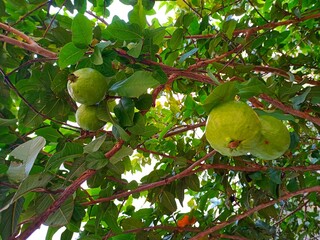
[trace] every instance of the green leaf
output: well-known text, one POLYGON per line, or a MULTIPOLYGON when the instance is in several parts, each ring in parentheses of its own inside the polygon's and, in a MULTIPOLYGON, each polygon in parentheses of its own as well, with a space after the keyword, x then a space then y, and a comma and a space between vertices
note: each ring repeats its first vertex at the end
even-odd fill
POLYGON ((248 99, 253 96, 257 96, 262 93, 267 93, 268 91, 266 85, 261 81, 255 78, 253 78, 249 80, 238 85, 239 93, 238 93, 242 100, 243 99, 248 99))
POLYGON ((122 127, 126 127, 131 126, 133 125, 134 111, 134 103, 132 99, 130 98, 121 98, 119 104, 114 107, 114 112, 116 116, 119 120, 119 122, 122 127))
POLYGON ((82 49, 78 48, 72 43, 71 42, 67 44, 61 49, 61 50, 59 54, 58 64, 61 69, 63 69, 70 65, 77 63, 84 55, 86 53, 86 49, 82 49))
POLYGON ((112 202, 111 201, 107 209, 104 214, 105 215, 104 219, 107 224, 112 230, 114 233, 119 234, 122 232, 122 231, 118 224, 117 220, 119 213, 117 206, 112 202))
POLYGON ((236 27, 237 23, 237 21, 233 19, 231 19, 225 22, 224 23, 222 30, 224 31, 227 37, 231 40, 233 36, 233 33, 236 27))
POLYGON ((196 192, 200 191, 200 183, 199 178, 196 174, 192 174, 194 175, 191 175, 185 178, 186 187, 190 188, 191 190, 196 192))
POLYGON ((25 199, 21 198, 13 204, 4 211, 1 213, 0 218, 1 219, 0 224, 0 231, 1 239, 8 239, 15 234, 17 230, 17 226, 20 215, 22 213, 23 209, 24 200, 25 199))
POLYGON ((130 217, 131 218, 126 218, 121 221, 121 226, 123 227, 124 231, 126 231, 134 229, 142 228, 144 225, 142 221, 141 220, 141 219, 130 217))
POLYGON ((85 16, 83 14, 79 13, 74 17, 74 18, 72 22, 72 29, 71 27, 72 33, 72 42, 74 46, 80 49, 87 49, 91 43, 92 41, 92 32, 93 30, 91 21, 85 16))
POLYGON ((296 96, 290 99, 290 100, 293 104, 294 109, 300 109, 300 105, 305 102, 306 99, 311 90, 311 88, 309 87, 305 89, 302 94, 296 96))
POLYGON ((282 171, 273 169, 269 168, 267 173, 270 178, 271 181, 277 184, 281 184, 282 183, 281 176, 281 172, 282 171))
POLYGON ((84 153, 92 153, 98 151, 103 143, 105 142, 106 138, 106 134, 103 135, 95 139, 91 142, 85 146, 84 147, 84 153))
POLYGON ((130 147, 124 146, 123 145, 119 151, 118 151, 109 159, 110 163, 115 164, 123 159, 124 157, 132 155, 133 151, 134 150, 130 147))
POLYGON ((138 1, 138 3, 134 6, 133 10, 132 10, 128 13, 128 17, 131 24, 132 23, 139 25, 142 29, 146 26, 147 21, 145 11, 143 6, 142 1, 138 1))
POLYGON ((0 118, 0 127, 5 126, 13 126, 17 124, 17 119, 8 119, 0 118))
POLYGON ((86 158, 86 168, 91 169, 99 170, 100 169, 107 165, 109 161, 108 160, 102 152, 98 151, 90 153, 89 153, 87 157, 86 158))
MULTIPOLYGON (((44 224, 51 227, 57 227, 64 226, 68 224, 71 218, 74 208, 74 201, 72 196, 70 196, 64 202, 59 209, 49 216, 47 220, 46 220, 44 224)), ((39 214, 47 210, 54 202, 57 198, 57 195, 49 194, 45 194, 40 197, 37 202, 36 209, 37 213, 39 214)))
POLYGON ((142 39, 143 37, 141 29, 138 24, 128 24, 121 20, 117 17, 115 17, 112 22, 103 32, 105 39, 113 39, 115 38, 119 40, 126 41, 132 41, 142 39))
POLYGON ((153 77, 151 72, 141 71, 137 71, 128 78, 115 83, 110 87, 109 91, 116 93, 120 96, 127 97, 138 97, 147 92, 148 89, 151 88, 155 87, 159 85, 159 82, 153 77))
POLYGON ((180 63, 184 61, 189 57, 196 53, 199 49, 200 48, 195 48, 186 53, 181 56, 179 60, 180 63))
POLYGON ((165 209, 167 211, 165 212, 171 213, 175 211, 176 211, 177 207, 174 195, 171 193, 167 191, 163 191, 161 195, 160 200, 161 207, 165 209))
POLYGON ((37 156, 44 146, 45 146, 46 142, 44 138, 42 137, 36 137, 36 138, 28 141, 20 145, 13 150, 10 154, 10 156, 14 157, 14 158, 19 161, 12 161, 7 172, 8 178, 13 182, 20 182, 28 176, 34 163, 37 156))
POLYGON ((204 110, 209 114, 212 109, 212 108, 220 104, 225 102, 234 100, 236 95, 238 94, 237 84, 239 83, 233 81, 231 82, 227 82, 214 88, 214 89, 206 99, 203 104, 204 110))
POLYGON ((120 234, 116 236, 111 237, 110 240, 134 240, 136 239, 136 235, 135 234, 127 233, 125 234, 120 234))
POLYGON ((83 154, 83 147, 80 145, 75 143, 71 143, 67 142, 61 151, 55 153, 55 154, 50 157, 45 167, 46 171, 51 170, 51 171, 55 169, 60 167, 63 162, 69 160, 79 157, 81 157, 83 154))
POLYGON ((45 138, 47 141, 52 142, 57 142, 59 138, 60 138, 64 137, 59 133, 57 129, 51 127, 51 126, 47 126, 49 127, 40 128, 34 132, 38 135, 36 136, 41 136, 45 138))
POLYGON ((131 46, 128 52, 127 51, 128 55, 129 55, 135 58, 138 58, 141 52, 143 44, 143 41, 141 40, 137 43, 131 44, 131 46))
POLYGON ((171 38, 168 43, 168 45, 172 50, 176 50, 182 43, 184 34, 184 32, 182 28, 177 28, 173 33, 171 38))
POLYGON ((22 181, 14 195, 10 201, 0 209, 0 213, 1 212, 5 210, 9 207, 10 207, 12 203, 16 202, 18 200, 27 193, 34 189, 44 187, 48 184, 48 182, 54 177, 50 174, 46 173, 41 173, 39 174, 31 175, 26 178, 22 181))

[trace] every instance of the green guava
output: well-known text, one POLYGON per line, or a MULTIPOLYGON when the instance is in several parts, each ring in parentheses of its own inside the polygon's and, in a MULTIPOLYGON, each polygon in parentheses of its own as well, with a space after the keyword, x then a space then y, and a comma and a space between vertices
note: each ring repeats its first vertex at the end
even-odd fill
POLYGON ((256 147, 250 152, 255 156, 264 160, 270 160, 278 158, 284 154, 288 150, 290 143, 290 134, 286 126, 280 120, 268 115, 260 115, 261 129, 261 138, 259 142, 256 147))
POLYGON ((226 103, 219 105, 211 110, 207 120, 205 134, 210 145, 217 151, 223 155, 230 156, 236 156, 245 155, 255 147, 257 143, 257 139, 260 139, 261 124, 258 115, 246 103, 239 101, 231 101, 226 103))
POLYGON ((97 105, 89 105, 91 106, 85 105, 80 105, 76 112, 75 116, 78 124, 82 129, 86 130, 95 131, 101 129, 106 123, 98 118, 97 115, 98 117, 99 106, 97 105))
POLYGON ((90 68, 83 68, 75 71, 73 74, 69 75, 68 79, 67 88, 69 93, 73 100, 79 103, 87 105, 93 105, 99 102, 104 98, 108 88, 107 78, 98 71, 94 69, 90 68))

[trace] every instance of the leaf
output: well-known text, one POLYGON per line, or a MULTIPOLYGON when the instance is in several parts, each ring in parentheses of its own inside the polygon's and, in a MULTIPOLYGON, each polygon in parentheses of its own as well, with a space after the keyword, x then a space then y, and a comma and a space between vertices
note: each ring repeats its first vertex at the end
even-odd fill
POLYGON ((7 126, 13 126, 17 124, 17 119, 8 119, 0 118, 0 127, 7 126))
POLYGON ((120 234, 116 236, 111 237, 110 240, 134 240, 136 239, 136 235, 134 234, 128 233, 124 233, 126 234, 120 234))
POLYGON ((293 108, 298 110, 299 108, 300 110, 300 105, 305 102, 306 99, 311 90, 311 88, 310 87, 306 88, 304 92, 300 95, 294 97, 289 100, 293 103, 293 108))
POLYGON ((0 213, 1 212, 7 209, 10 205, 18 200, 27 193, 34 189, 38 188, 45 187, 48 183, 53 177, 51 174, 45 173, 41 173, 39 174, 31 175, 24 179, 20 185, 12 198, 7 204, 0 209, 0 213))
POLYGON ((228 38, 231 40, 233 36, 233 33, 236 27, 237 23, 237 21, 233 19, 231 19, 225 22, 224 23, 223 28, 222 28, 228 38))
POLYGON ((134 73, 128 78, 117 82, 110 87, 109 91, 117 93, 119 96, 128 97, 138 97, 147 92, 148 89, 151 88, 155 87, 159 85, 159 82, 153 77, 151 72, 142 71, 138 71, 134 73))
POLYGON ((241 99, 247 99, 253 96, 256 96, 262 93, 264 93, 268 92, 267 88, 265 84, 259 80, 255 78, 253 78, 249 80, 238 85, 239 92, 238 94, 240 95, 241 99))
POLYGON ((110 39, 115 38, 119 40, 126 41, 132 41, 142 39, 143 37, 141 29, 138 24, 128 24, 116 17, 115 16, 111 24, 107 26, 103 33, 105 38, 106 39, 110 39))
POLYGON ((61 50, 59 54, 58 63, 58 64, 61 69, 63 69, 70 65, 77 63, 84 55, 86 53, 86 49, 82 49, 78 48, 71 42, 67 44, 61 49, 61 50))
POLYGON ((126 218, 121 221, 121 226, 123 227, 124 231, 126 231, 134 229, 142 228, 144 225, 142 221, 141 220, 141 219, 130 217, 131 218, 126 218))
POLYGON ((138 3, 134 6, 133 10, 131 10, 128 14, 128 16, 130 23, 133 23, 138 25, 143 29, 146 25, 147 22, 146 15, 142 2, 143 1, 138 1, 138 3))
POLYGON ((21 198, 13 204, 4 211, 1 213, 0 218, 1 219, 0 224, 0 229, 1 239, 8 239, 15 234, 17 230, 17 226, 20 215, 22 213, 23 209, 23 205, 25 200, 21 198))
MULTIPOLYGON (((74 208, 74 201, 72 196, 69 196, 63 203, 60 208, 48 217, 44 224, 51 227, 57 227, 64 226, 68 224, 71 218, 74 208)), ((45 194, 40 197, 37 202, 36 208, 36 212, 39 214, 45 211, 54 203, 57 198, 57 196, 52 194, 45 194)))
POLYGON ((72 34, 72 42, 74 46, 80 49, 87 49, 91 43, 92 41, 92 24, 90 20, 87 17, 80 13, 78 13, 74 18, 72 22, 72 28, 71 26, 72 34))
POLYGON ((89 153, 85 160, 86 162, 86 168, 89 169, 93 169, 98 170, 102 168, 107 165, 109 161, 108 160, 102 152, 98 151, 90 153, 89 153))
POLYGON ((106 134, 103 135, 97 138, 88 144, 89 145, 84 146, 84 153, 92 153, 98 151, 103 143, 105 142, 106 138, 106 134))
POLYGON ((119 120, 119 122, 122 127, 126 127, 131 126, 133 125, 134 111, 134 103, 132 99, 130 98, 121 98, 119 104, 114 107, 114 112, 116 116, 119 120))
POLYGON ((67 142, 61 151, 57 152, 49 158, 45 168, 46 171, 55 169, 60 167, 60 166, 64 161, 73 159, 79 157, 81 157, 83 154, 83 147, 80 145, 75 143, 71 143, 67 142))
POLYGON ((143 43, 143 42, 141 39, 139 42, 132 45, 127 53, 129 54, 127 55, 133 56, 131 57, 137 58, 139 57, 142 49, 143 43))
POLYGON ((36 136, 41 136, 45 138, 47 141, 52 142, 57 142, 59 138, 60 138, 64 137, 58 132, 58 130, 50 126, 42 128, 36 130, 35 133, 38 135, 36 136))
POLYGON ((111 229, 114 233, 119 234, 122 232, 122 231, 117 222, 118 214, 118 209, 116 205, 112 202, 111 201, 107 209, 104 214, 105 215, 104 219, 107 224, 111 229))
POLYGON ((124 157, 132 155, 133 151, 134 150, 130 147, 124 146, 123 145, 119 151, 118 151, 109 159, 110 163, 115 164, 123 159, 124 157))
POLYGON ((191 190, 196 192, 200 191, 200 183, 199 178, 196 174, 192 174, 194 175, 191 175, 185 178, 186 186, 191 189, 191 190))
POLYGON ((166 212, 170 212, 171 213, 175 211, 176 211, 177 207, 174 195, 171 193, 167 191, 163 191, 161 195, 160 200, 161 207, 166 209, 166 212))
POLYGON ((28 141, 20 145, 12 151, 9 155, 23 162, 13 161, 11 162, 9 168, 7 172, 8 178, 13 182, 20 182, 28 176, 37 156, 44 146, 45 146, 46 142, 44 138, 42 137, 36 137, 36 138, 28 141))
POLYGON ((195 48, 186 53, 181 56, 179 60, 180 63, 184 61, 189 57, 196 53, 199 49, 200 48, 195 48))
POLYGON ((204 102, 203 106, 204 110, 209 114, 212 109, 212 108, 222 103, 224 103, 228 101, 234 100, 235 96, 238 94, 238 90, 236 86, 237 82, 231 81, 233 82, 227 82, 214 88, 214 89, 206 99, 204 102))
POLYGON ((176 50, 182 43, 184 34, 184 32, 182 28, 177 28, 173 33, 171 38, 168 43, 168 45, 172 50, 176 50))
POLYGON ((269 170, 268 168, 267 174, 270 178, 271 181, 277 184, 281 184, 282 183, 281 176, 281 172, 280 170, 276 170, 271 168, 269 170))

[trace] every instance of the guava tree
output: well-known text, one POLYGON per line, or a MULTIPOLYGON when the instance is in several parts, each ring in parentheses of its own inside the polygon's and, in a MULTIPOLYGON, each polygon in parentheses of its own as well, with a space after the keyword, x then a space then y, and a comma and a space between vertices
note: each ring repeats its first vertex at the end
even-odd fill
MULTIPOLYGON (((121 4, 131 6, 127 21, 116 16, 107 22, 111 1, 95 0, 0 0, 0 191, 0 227, 1 239, 26 239, 43 224, 48 226, 47 239, 51 239, 59 229, 63 228, 60 239, 315 239, 319 239, 320 146, 319 142, 320 110, 320 2, 316 0, 208 0, 155 1, 151 0, 120 0, 121 4), (248 105, 257 116, 271 116, 285 126, 290 133, 290 143, 284 153, 274 159, 266 160, 267 153, 274 157, 272 148, 266 148, 264 154, 251 155, 250 151, 239 156, 228 156, 211 147, 204 133, 207 118, 212 109, 230 101, 239 101, 248 105), (98 85, 94 94, 86 94, 95 98, 105 87, 101 101, 84 107, 72 98, 66 86, 77 79, 76 71, 86 69, 81 77, 90 80, 88 68, 98 71, 105 79, 106 85, 98 85), (157 14, 159 6, 170 15, 165 22, 159 20, 157 14), (86 114, 76 117, 76 110, 81 107, 86 114)), ((248 115, 228 117, 236 122, 226 127, 229 132, 248 115)), ((271 137, 267 142, 283 144, 277 137, 271 137)), ((218 129, 211 134, 218 136, 225 129, 218 129)), ((224 115, 218 115, 219 121, 224 122, 224 115)), ((86 85, 80 88, 90 90, 86 85)))

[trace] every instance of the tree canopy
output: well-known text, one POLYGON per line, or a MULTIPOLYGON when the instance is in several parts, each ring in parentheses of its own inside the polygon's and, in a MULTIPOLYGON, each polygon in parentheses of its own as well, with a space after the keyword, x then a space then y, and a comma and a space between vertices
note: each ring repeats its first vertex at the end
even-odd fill
POLYGON ((0 0, 0 229, 1 239, 26 239, 43 224, 48 226, 46 239, 51 239, 64 226, 60 239, 113 239, 319 239, 320 171, 320 1, 314 0, 186 0, 166 1, 144 0, 120 0, 120 6, 129 5, 128 20, 121 19, 117 13, 109 22, 111 0, 0 0), (223 103, 235 100, 244 102, 259 116, 268 115, 282 121, 290 133, 290 145, 282 156, 269 160, 248 153, 240 156, 225 156, 209 145, 205 134, 207 118, 211 110, 223 103), (84 68, 98 70, 106 80, 107 93, 97 107, 96 118, 104 123, 104 127, 93 131, 77 125, 76 112, 80 105, 70 96, 67 85, 75 76, 76 71, 84 68), (159 19, 159 7, 171 16, 164 21, 159 19))

